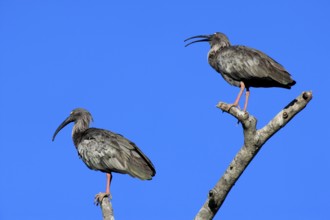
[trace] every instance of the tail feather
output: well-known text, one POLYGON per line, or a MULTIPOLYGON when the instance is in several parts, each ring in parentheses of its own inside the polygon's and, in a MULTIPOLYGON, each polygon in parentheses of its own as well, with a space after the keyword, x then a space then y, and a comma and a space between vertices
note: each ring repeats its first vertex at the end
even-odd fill
POLYGON ((142 180, 148 180, 152 179, 153 176, 155 176, 155 170, 153 166, 151 166, 143 160, 140 159, 142 158, 137 158, 135 157, 130 160, 128 165, 129 173, 131 176, 136 177, 142 180))

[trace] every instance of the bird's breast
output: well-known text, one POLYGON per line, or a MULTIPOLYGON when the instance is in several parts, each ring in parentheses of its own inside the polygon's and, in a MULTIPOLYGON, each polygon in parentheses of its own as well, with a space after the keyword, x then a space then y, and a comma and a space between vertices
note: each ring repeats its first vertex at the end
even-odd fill
POLYGON ((225 57, 223 57, 220 50, 214 51, 211 50, 208 55, 208 61, 211 67, 217 71, 224 79, 225 81, 231 85, 239 87, 240 85, 240 81, 235 78, 235 71, 232 70, 232 62, 229 58, 229 60, 225 57))
POLYGON ((208 54, 208 62, 213 68, 219 72, 218 69, 217 65, 217 61, 216 57, 217 55, 217 51, 215 51, 211 50, 208 54))

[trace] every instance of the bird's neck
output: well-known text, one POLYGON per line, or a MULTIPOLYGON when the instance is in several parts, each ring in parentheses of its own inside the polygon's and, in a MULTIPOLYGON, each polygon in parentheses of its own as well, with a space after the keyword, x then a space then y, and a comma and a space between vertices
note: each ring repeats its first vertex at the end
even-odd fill
POLYGON ((88 121, 80 120, 82 121, 77 121, 74 126, 72 130, 72 135, 73 141, 76 147, 77 147, 78 143, 79 143, 81 138, 83 134, 89 127, 89 123, 88 121))
POLYGON ((221 49, 227 46, 219 44, 218 44, 214 45, 213 45, 210 50, 208 54, 208 61, 211 66, 216 69, 217 65, 217 56, 221 49))

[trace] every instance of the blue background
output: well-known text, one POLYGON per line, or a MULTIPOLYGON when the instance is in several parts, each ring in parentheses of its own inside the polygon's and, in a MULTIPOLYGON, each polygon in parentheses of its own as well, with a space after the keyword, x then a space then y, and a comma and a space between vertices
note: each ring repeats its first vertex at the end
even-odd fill
POLYGON ((329 134, 329 75, 330 1, 260 1, 256 0, 246 1, 89 1, 85 0, 77 1, 35 1, 0 0, 0 78, 1 85, 0 162, 0 220, 31 219, 102 219, 101 210, 93 205, 93 198, 96 193, 105 190, 105 174, 89 170, 78 157, 71 139, 71 124, 59 133, 55 142, 50 142, 53 132, 75 107, 87 108, 94 117, 93 127, 105 128, 121 134, 134 141, 153 162, 158 172, 152 181, 141 181, 126 175, 114 174, 112 186, 113 205, 116 219, 192 219, 205 201, 209 190, 215 185, 243 143, 242 130, 234 118, 214 107, 220 101, 232 103, 238 92, 238 88, 230 86, 208 65, 206 56, 210 46, 206 43, 195 44, 185 48, 183 40, 191 36, 202 34, 211 34, 217 31, 226 33, 232 44, 241 44, 262 50, 286 67, 297 83, 291 90, 277 89, 252 89, 248 111, 258 118, 258 128, 262 127, 286 105, 303 91, 312 90, 314 97, 310 104, 287 125, 268 141, 243 174, 231 191, 215 219, 330 219, 329 134))

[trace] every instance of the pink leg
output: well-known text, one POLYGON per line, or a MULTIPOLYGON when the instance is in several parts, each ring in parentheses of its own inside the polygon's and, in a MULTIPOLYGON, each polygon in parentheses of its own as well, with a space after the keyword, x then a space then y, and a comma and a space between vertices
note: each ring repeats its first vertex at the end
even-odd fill
POLYGON ((96 195, 95 198, 94 203, 97 205, 101 204, 104 198, 107 197, 111 199, 110 188, 111 181, 112 177, 111 173, 107 173, 106 176, 107 176, 106 187, 106 191, 105 193, 101 193, 101 192, 96 195))
POLYGON ((245 84, 242 82, 240 82, 240 91, 234 103, 235 104, 231 104, 236 107, 237 106, 238 106, 239 101, 245 88, 245 84))
POLYGON ((108 194, 110 194, 110 186, 112 178, 112 177, 111 173, 107 173, 106 176, 107 176, 106 191, 105 193, 108 194))
POLYGON ((249 96, 250 96, 250 92, 248 88, 247 87, 246 93, 246 97, 243 111, 245 112, 247 108, 248 104, 249 96))

